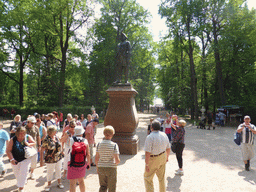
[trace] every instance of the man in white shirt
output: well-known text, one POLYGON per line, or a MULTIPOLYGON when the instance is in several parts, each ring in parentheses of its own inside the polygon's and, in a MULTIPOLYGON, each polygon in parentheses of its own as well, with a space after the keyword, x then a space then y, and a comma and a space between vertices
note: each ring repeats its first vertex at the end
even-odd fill
POLYGON ((152 124, 152 133, 147 136, 144 149, 145 151, 145 164, 146 164, 144 176, 144 180, 146 191, 147 192, 153 192, 154 190, 153 182, 153 178, 156 172, 159 182, 159 190, 160 192, 164 192, 166 191, 165 180, 165 168, 170 152, 170 145, 169 140, 166 134, 160 131, 161 126, 159 122, 155 120, 152 124))
POLYGON ((256 129, 255 125, 251 124, 250 121, 251 121, 250 116, 245 116, 244 119, 244 123, 240 124, 238 127, 237 131, 239 134, 240 132, 242 137, 241 144, 241 148, 242 156, 245 166, 245 170, 248 171, 250 170, 250 161, 254 156, 254 134, 256 134, 256 129))

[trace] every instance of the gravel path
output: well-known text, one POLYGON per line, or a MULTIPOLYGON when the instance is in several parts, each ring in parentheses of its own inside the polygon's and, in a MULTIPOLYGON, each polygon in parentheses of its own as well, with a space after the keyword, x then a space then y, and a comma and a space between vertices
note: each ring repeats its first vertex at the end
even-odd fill
MULTIPOLYGON (((184 176, 175 176, 174 172, 178 167, 175 155, 171 153, 166 169, 166 191, 175 192, 206 192, 237 192, 256 192, 256 159, 251 160, 252 170, 249 172, 244 171, 244 166, 241 157, 240 149, 233 141, 233 137, 236 128, 226 127, 218 127, 214 130, 203 130, 187 124, 186 129, 185 149, 183 154, 184 168, 184 176)), ((150 114, 139 114, 140 122, 137 131, 140 141, 139 151, 137 155, 120 155, 121 162, 118 168, 118 173, 117 192, 141 192, 145 191, 143 178, 144 168, 144 154, 143 147, 146 136, 147 126, 149 122, 149 118, 157 116, 150 114)), ((43 191, 46 184, 46 171, 45 167, 39 167, 35 170, 36 180, 29 180, 24 190, 27 192, 43 191)), ((8 171, 4 179, 0 179, 0 191, 3 192, 17 191, 16 181, 6 155, 4 158, 8 171)), ((97 192, 99 187, 98 179, 95 166, 87 172, 85 181, 87 192, 97 192)), ((63 179, 64 189, 58 189, 56 180, 53 182, 53 186, 51 191, 55 192, 64 191, 69 191, 69 181, 63 179)), ((103 125, 98 125, 96 141, 99 142, 103 137, 103 125)), ((158 190, 158 181, 156 175, 154 179, 156 192, 158 190)), ((8 124, 5 124, 5 128, 7 129, 8 124)), ((78 186, 76 191, 79 191, 78 186)))

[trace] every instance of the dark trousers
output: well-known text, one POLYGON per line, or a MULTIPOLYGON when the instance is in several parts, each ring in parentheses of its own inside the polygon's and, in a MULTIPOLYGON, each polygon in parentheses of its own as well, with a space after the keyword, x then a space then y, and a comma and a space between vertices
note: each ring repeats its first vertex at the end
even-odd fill
POLYGON ((181 143, 177 143, 177 147, 176 156, 178 162, 179 168, 182 168, 183 166, 183 162, 182 155, 185 145, 186 144, 181 143))

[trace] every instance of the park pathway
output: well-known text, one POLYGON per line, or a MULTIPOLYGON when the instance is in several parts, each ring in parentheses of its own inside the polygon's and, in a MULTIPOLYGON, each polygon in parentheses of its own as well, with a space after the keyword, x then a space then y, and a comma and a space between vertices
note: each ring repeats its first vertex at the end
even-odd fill
MULTIPOLYGON (((186 125, 186 137, 185 141, 186 145, 184 152, 184 176, 175 176, 174 173, 178 166, 174 153, 170 155, 166 168, 166 191, 171 192, 246 192, 256 192, 256 157, 251 161, 252 170, 249 172, 244 171, 239 147, 233 141, 233 135, 236 128, 226 127, 219 127, 214 130, 203 130, 191 125, 186 125)), ((156 118, 156 116, 151 114, 139 114, 140 122, 137 131, 140 140, 139 147, 139 151, 137 155, 120 155, 121 162, 118 168, 118 173, 117 192, 145 192, 143 176, 144 170, 144 154, 143 147, 146 136, 147 126, 151 117, 156 118)), ((25 188, 25 192, 35 192, 43 191, 46 184, 46 171, 45 167, 38 167, 35 171, 37 178, 36 180, 29 180, 25 188)), ((10 164, 5 156, 3 161, 7 164, 8 172, 4 179, 0 179, 0 192, 6 192, 17 191, 15 184, 16 182, 10 164)), ((96 169, 97 168, 93 167, 86 173, 85 183, 87 188, 86 192, 97 192, 99 187, 98 179, 96 169)), ((64 189, 58 189, 56 181, 53 182, 52 192, 69 191, 69 184, 68 180, 63 180, 64 189)), ((96 142, 99 142, 103 137, 103 125, 98 125, 96 142)), ((156 192, 158 192, 158 182, 155 175, 154 181, 156 192)), ((10 125, 5 124, 5 128, 10 125)), ((76 191, 79 191, 78 186, 76 191)))

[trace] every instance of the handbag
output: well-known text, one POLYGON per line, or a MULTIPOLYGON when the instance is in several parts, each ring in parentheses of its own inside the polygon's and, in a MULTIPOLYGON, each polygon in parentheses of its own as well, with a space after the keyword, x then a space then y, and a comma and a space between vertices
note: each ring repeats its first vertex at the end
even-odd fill
POLYGON ((176 153, 177 149, 177 143, 179 142, 172 142, 171 145, 171 149, 173 153, 176 153))
POLYGON ((35 148, 34 147, 30 147, 26 146, 24 148, 25 153, 25 157, 26 159, 30 158, 35 155, 37 154, 37 152, 35 148))
MULTIPOLYGON (((37 150, 33 147, 26 146, 24 147, 25 155, 24 157, 27 159, 30 158, 35 155, 37 154, 37 150)), ((27 141, 28 137, 27 139, 28 136, 28 134, 25 138, 26 143, 27 141)))
POLYGON ((236 132, 234 135, 234 142, 239 146, 241 143, 241 133, 236 132))

